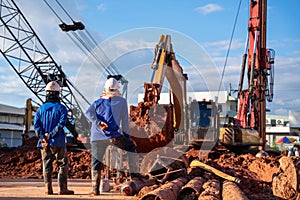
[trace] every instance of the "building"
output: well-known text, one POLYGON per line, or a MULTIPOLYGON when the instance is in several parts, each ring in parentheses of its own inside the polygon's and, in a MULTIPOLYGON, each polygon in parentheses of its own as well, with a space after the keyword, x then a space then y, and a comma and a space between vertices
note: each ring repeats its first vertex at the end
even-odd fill
MULTIPOLYGON (((237 114, 237 100, 235 97, 231 96, 230 92, 226 91, 211 91, 209 92, 188 92, 187 95, 187 103, 190 104, 193 100, 200 101, 209 101, 218 102, 218 108, 220 112, 220 123, 222 124, 226 123, 225 120, 226 117, 235 117, 237 114)), ((160 96, 159 104, 168 104, 169 102, 169 93, 161 93, 160 96)), ((138 102, 140 102, 143 100, 144 94, 139 94, 138 97, 138 102)))
MULTIPOLYGON (((22 136, 24 129, 25 108, 18 108, 11 106, 0 104, 0 141, 2 145, 2 146, 17 147, 21 145, 22 145, 22 136)), ((31 134, 34 134, 33 128, 31 128, 31 134)))
MULTIPOLYGON (((288 121, 288 116, 281 116, 271 115, 267 115, 266 118, 266 134, 267 146, 271 148, 275 148, 282 151, 290 147, 292 145, 290 144, 279 144, 275 143, 282 137, 291 135, 290 134, 290 129, 288 121)), ((294 138, 297 139, 299 142, 299 138, 294 138)))

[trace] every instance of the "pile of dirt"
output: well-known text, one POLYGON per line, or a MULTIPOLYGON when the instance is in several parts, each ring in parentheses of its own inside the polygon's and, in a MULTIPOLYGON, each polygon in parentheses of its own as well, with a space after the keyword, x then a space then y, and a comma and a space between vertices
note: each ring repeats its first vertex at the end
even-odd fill
MULTIPOLYGON (((0 178, 25 178, 42 179, 42 165, 41 154, 40 149, 36 148, 37 138, 35 137, 29 139, 24 146, 16 148, 7 148, 9 147, 0 148, 0 178), (36 145, 27 145, 34 143, 36 145)), ((90 166, 91 160, 91 156, 90 151, 86 150, 81 152, 68 152, 69 164, 69 177, 76 179, 90 179, 90 174, 91 170, 90 166)), ((54 165, 53 178, 57 178, 57 171, 56 161, 54 161, 54 165)))
POLYGON ((5 148, 0 148, 0 178, 38 178, 38 179, 42 178, 42 169, 41 156, 40 152, 37 148, 29 147, 11 148, 3 147, 5 148))
POLYGON ((130 107, 130 130, 131 138, 136 142, 136 148, 138 153, 147 153, 151 151, 156 148, 165 146, 172 140, 174 136, 173 117, 172 105, 166 104, 157 104, 161 88, 161 85, 152 83, 145 83, 144 86, 145 91, 143 101, 138 103, 137 107, 132 105, 130 107))

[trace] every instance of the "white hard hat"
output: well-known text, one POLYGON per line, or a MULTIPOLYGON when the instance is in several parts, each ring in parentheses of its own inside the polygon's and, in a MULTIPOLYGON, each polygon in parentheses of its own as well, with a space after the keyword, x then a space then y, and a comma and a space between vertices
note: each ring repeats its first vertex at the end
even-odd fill
POLYGON ((53 81, 49 82, 46 86, 46 89, 44 90, 49 91, 53 91, 60 92, 61 90, 61 88, 59 84, 55 81, 53 81))
POLYGON ((256 154, 256 157, 263 157, 268 156, 268 153, 262 150, 260 151, 256 154))
POLYGON ((111 78, 107 79, 107 80, 104 87, 105 91, 107 91, 107 92, 111 90, 116 90, 120 89, 120 86, 118 82, 115 78, 111 78))

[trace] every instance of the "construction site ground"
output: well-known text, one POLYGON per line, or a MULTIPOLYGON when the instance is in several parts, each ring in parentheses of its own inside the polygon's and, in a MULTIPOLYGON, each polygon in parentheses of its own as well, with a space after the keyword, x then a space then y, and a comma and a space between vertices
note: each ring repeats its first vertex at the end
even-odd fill
MULTIPOLYGON (((45 190, 43 182, 41 157, 40 152, 35 146, 30 147, 26 146, 17 148, 0 148, 0 199, 94 199, 141 199, 141 193, 134 196, 124 196, 112 180, 110 182, 111 192, 102 192, 101 196, 90 197, 91 186, 90 169, 91 155, 89 150, 77 151, 68 152, 69 162, 69 174, 68 188, 75 191, 75 195, 62 195, 58 196, 57 177, 57 168, 54 166, 53 180, 54 188, 54 195, 45 195, 45 190)), ((238 155, 228 151, 209 151, 208 155, 200 159, 200 160, 221 171, 235 177, 240 178, 242 183, 238 184, 239 189, 248 199, 255 200, 263 199, 276 200, 282 199, 272 193, 272 182, 274 182, 274 175, 280 171, 280 158, 289 158, 281 155, 258 158, 249 153, 238 155)), ((292 177, 296 177, 295 173, 299 172, 299 168, 300 158, 292 160, 285 160, 284 163, 293 162, 298 167, 294 167, 287 173, 294 174, 291 177, 291 188, 299 188, 299 182, 292 177)), ((185 155, 190 162, 196 159, 199 160, 199 156, 204 151, 192 149, 186 152, 185 155)), ((196 170, 195 174, 203 177, 208 181, 210 176, 214 179, 219 180, 221 184, 225 183, 223 180, 204 170, 196 170)), ((286 184, 287 179, 283 179, 285 184, 281 187, 288 188, 286 184)), ((278 186, 281 186, 280 179, 277 179, 278 186)), ((295 191, 290 190, 290 194, 295 195, 295 191)), ((216 192, 222 194, 222 189, 216 192)), ((285 175, 281 178, 289 177, 285 175)), ((279 188, 278 192, 283 190, 279 188)), ((289 163, 289 167, 293 164, 289 163)), ((226 199, 222 197, 218 199, 226 199)))
POLYGON ((137 200, 137 197, 129 196, 125 196, 118 192, 102 192, 101 196, 90 197, 89 193, 91 190, 91 180, 73 179, 68 181, 69 189, 76 191, 74 195, 57 195, 57 183, 55 179, 53 184, 54 190, 54 195, 45 195, 44 183, 42 179, 29 179, 15 178, 17 179, 2 178, 0 181, 0 199, 24 199, 28 200, 47 199, 90 199, 113 200, 121 200, 119 199, 128 200, 137 200))

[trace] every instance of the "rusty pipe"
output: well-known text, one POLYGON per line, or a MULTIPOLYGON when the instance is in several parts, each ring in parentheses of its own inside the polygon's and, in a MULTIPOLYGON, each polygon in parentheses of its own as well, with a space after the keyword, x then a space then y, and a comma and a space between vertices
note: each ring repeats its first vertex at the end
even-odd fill
POLYGON ((184 186, 180 190, 178 199, 191 199, 192 196, 194 200, 195 199, 198 198, 202 189, 202 187, 204 183, 206 180, 204 178, 200 177, 196 177, 191 180, 184 186))
POLYGON ((243 192, 238 186, 236 183, 229 181, 225 181, 223 184, 222 195, 222 199, 225 200, 229 200, 233 199, 238 200, 249 200, 245 194, 243 192))
POLYGON ((154 200, 152 199, 158 200, 173 199, 177 199, 177 197, 181 188, 185 185, 188 180, 186 178, 182 177, 181 177, 169 182, 168 182, 164 184, 160 187, 148 193, 141 198, 141 200, 154 200))

